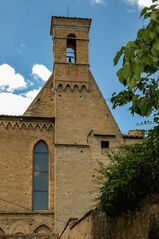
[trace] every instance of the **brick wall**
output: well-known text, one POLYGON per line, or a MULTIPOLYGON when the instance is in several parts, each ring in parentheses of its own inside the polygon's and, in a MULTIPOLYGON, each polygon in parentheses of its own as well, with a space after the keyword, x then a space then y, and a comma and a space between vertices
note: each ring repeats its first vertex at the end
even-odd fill
POLYGON ((53 90, 53 76, 52 74, 44 86, 39 93, 35 98, 28 108, 24 114, 24 115, 29 116, 36 116, 43 117, 41 116, 48 117, 54 117, 55 115, 54 97, 53 90))
POLYGON ((46 224, 52 232, 54 229, 54 136, 54 121, 52 118, 46 119, 31 117, 27 117, 1 116, 0 119, 0 186, 0 228, 2 228, 5 233, 12 233, 12 231, 16 226, 21 225, 21 228, 25 228, 28 233, 32 232, 33 227, 36 228, 42 224, 46 224), (32 211, 33 183, 33 153, 34 145, 40 140, 44 140, 49 149, 49 211, 41 213, 32 211))

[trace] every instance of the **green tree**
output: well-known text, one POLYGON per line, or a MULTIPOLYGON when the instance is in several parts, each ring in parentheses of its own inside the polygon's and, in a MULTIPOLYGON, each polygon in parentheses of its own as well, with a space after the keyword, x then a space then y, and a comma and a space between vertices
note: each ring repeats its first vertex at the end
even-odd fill
POLYGON ((147 22, 145 26, 137 32, 137 36, 135 40, 129 42, 118 51, 114 59, 114 65, 118 64, 121 59, 122 65, 117 74, 120 82, 125 86, 125 90, 118 93, 114 93, 111 100, 114 108, 125 104, 130 103, 130 110, 132 114, 136 113, 142 116, 153 116, 153 122, 157 124, 151 131, 150 129, 148 136, 139 144, 124 146, 117 150, 113 151, 108 151, 107 155, 111 162, 109 166, 100 165, 100 173, 102 180, 100 199, 100 203, 104 211, 110 216, 118 216, 138 207, 143 199, 154 194, 159 194, 159 111, 159 39, 159 9, 157 5, 157 0, 152 0, 152 5, 143 9, 140 16, 147 22))
POLYGON ((101 164, 100 171, 100 175, 102 175, 102 183, 100 199, 100 204, 105 212, 111 217, 118 216, 128 212, 128 211, 133 210, 140 206, 140 202, 148 196, 151 196, 159 193, 159 140, 156 144, 149 136, 143 143, 131 145, 124 146, 118 151, 112 151, 108 152, 108 157, 111 163, 107 166, 101 164))
POLYGON ((148 116, 153 115, 153 122, 159 124, 159 64, 159 9, 157 6, 157 0, 152 0, 152 5, 143 9, 141 13, 141 17, 145 19, 145 27, 138 30, 136 38, 134 41, 130 41, 118 51, 114 59, 114 65, 118 64, 121 59, 122 65, 117 74, 119 81, 125 86, 125 90, 118 93, 113 93, 111 100, 113 104, 113 108, 124 105, 125 104, 130 103, 130 110, 132 114, 136 113, 142 116, 148 116))

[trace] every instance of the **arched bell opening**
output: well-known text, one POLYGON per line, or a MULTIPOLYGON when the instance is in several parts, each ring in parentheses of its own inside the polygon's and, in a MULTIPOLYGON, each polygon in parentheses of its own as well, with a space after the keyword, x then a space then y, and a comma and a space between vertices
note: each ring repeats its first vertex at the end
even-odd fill
POLYGON ((69 34, 67 37, 67 42, 66 55, 66 59, 67 63, 76 63, 76 36, 73 34, 69 34))

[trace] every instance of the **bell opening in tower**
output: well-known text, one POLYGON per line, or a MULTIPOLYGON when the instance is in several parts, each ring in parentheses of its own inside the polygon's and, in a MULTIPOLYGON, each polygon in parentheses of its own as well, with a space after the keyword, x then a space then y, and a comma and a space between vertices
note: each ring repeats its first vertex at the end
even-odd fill
POLYGON ((76 61, 76 36, 73 34, 69 34, 67 37, 67 42, 66 57, 66 62, 69 63, 75 63, 76 61))

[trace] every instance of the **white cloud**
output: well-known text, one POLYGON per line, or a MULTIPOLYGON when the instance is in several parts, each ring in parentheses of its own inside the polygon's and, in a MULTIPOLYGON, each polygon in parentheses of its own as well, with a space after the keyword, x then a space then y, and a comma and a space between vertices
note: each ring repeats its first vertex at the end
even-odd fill
POLYGON ((152 4, 152 0, 126 0, 126 2, 130 3, 132 5, 138 5, 139 8, 148 7, 152 4))
POLYGON ((52 74, 50 70, 45 66, 41 64, 35 64, 32 68, 32 73, 34 77, 38 77, 37 76, 42 79, 42 80, 47 81, 51 74, 52 74))
POLYGON ((31 100, 25 97, 11 93, 0 93, 0 103, 1 101, 0 108, 0 114, 11 115, 22 115, 25 111, 31 102, 31 100))
POLYGON ((37 89, 33 89, 33 90, 26 93, 25 95, 28 99, 32 101, 37 95, 39 93, 40 89, 36 90, 37 89))
POLYGON ((92 2, 91 0, 92 4, 99 4, 104 5, 105 4, 105 0, 92 0, 92 2))
MULTIPOLYGON (((4 65, 0 65, 0 91, 1 89, 0 98, 0 114, 9 115, 22 115, 39 92, 40 90, 33 89, 22 95, 18 95, 13 93, 15 89, 25 88, 26 91, 27 84, 23 76, 17 73, 16 73, 14 68, 7 64, 2 64, 4 65), (4 91, 6 92, 1 92, 4 91)), ((39 77, 45 81, 50 77, 51 73, 44 65, 41 65, 35 64, 32 69, 32 73, 35 78, 35 76, 39 77)))
POLYGON ((8 93, 4 92, 0 93, 0 103, 1 101, 0 108, 0 115, 4 114, 5 115, 22 115, 26 110, 33 100, 37 95, 39 92, 41 88, 37 90, 34 89, 28 92, 22 96, 23 95, 18 95, 13 93, 7 92, 8 93))
POLYGON ((9 92, 13 92, 16 89, 26 87, 26 83, 24 77, 20 74, 15 72, 15 69, 10 66, 11 65, 6 64, 2 64, 1 66, 0 64, 0 87, 2 90, 5 89, 9 92))

